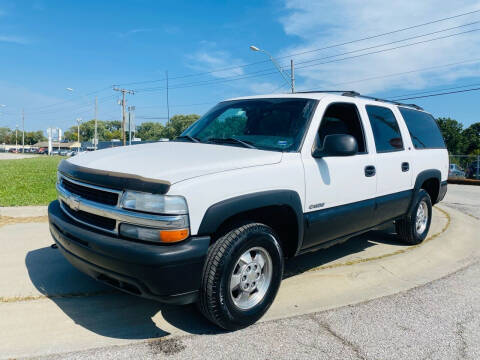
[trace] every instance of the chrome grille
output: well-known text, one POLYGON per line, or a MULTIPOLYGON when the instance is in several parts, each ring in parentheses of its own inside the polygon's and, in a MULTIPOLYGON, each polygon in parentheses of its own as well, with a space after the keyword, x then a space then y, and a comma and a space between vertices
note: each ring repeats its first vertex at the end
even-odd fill
POLYGON ((66 190, 83 198, 99 203, 116 206, 118 202, 119 194, 120 193, 107 191, 96 187, 86 186, 78 182, 74 181, 64 178, 62 178, 62 185, 66 190))
POLYGON ((116 221, 113 219, 97 215, 80 210, 76 211, 72 210, 69 206, 62 201, 62 209, 72 217, 82 222, 96 227, 100 229, 103 229, 111 231, 115 230, 116 226, 116 221))

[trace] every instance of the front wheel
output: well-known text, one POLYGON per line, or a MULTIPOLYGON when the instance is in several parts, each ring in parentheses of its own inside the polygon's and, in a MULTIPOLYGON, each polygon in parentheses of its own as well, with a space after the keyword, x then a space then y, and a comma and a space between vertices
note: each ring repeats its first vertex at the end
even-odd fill
POLYGON ((410 213, 404 218, 396 221, 395 225, 396 227, 396 231, 402 240, 408 244, 414 245, 423 242, 427 235, 430 227, 432 216, 432 203, 429 195, 425 190, 421 189, 418 193, 414 201, 414 205, 410 213))
POLYGON ((234 229, 219 239, 209 250, 203 272, 200 299, 200 310, 210 321, 227 330, 236 330, 252 324, 262 317, 272 303, 280 286, 283 274, 283 254, 275 234, 271 228, 265 225, 257 223, 251 223, 234 229))

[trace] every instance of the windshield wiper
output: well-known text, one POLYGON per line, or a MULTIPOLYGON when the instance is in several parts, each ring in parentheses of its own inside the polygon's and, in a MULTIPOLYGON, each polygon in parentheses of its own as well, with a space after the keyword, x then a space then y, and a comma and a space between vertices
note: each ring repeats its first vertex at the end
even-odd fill
POLYGON ((221 143, 234 143, 239 144, 247 148, 256 149, 258 148, 254 146, 250 143, 250 142, 231 137, 227 138, 211 138, 207 139, 207 142, 223 144, 221 143))
POLYGON ((192 142, 199 143, 200 141, 200 140, 194 137, 187 135, 181 135, 183 136, 179 136, 175 138, 175 140, 179 140, 180 138, 180 140, 184 139, 188 140, 192 142))

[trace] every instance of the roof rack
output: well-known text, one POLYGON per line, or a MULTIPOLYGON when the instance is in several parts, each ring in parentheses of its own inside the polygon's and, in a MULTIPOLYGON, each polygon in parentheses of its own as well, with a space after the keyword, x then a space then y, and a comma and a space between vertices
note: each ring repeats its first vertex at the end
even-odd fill
POLYGON ((298 91, 295 93, 341 93, 341 95, 348 96, 361 96, 361 94, 355 91, 351 90, 317 90, 313 91, 298 91))
POLYGON ((355 91, 351 90, 343 91, 345 90, 318 90, 314 91, 300 91, 296 93, 338 93, 343 96, 357 97, 374 100, 376 101, 389 103, 397 105, 404 106, 412 107, 418 110, 424 110, 423 108, 415 104, 410 104, 402 103, 391 100, 390 100, 374 97, 363 95, 355 91))

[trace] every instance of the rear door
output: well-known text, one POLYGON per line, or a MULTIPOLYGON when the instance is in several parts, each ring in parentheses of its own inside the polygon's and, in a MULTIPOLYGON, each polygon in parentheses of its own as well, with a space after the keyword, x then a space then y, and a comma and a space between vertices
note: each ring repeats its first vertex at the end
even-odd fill
POLYGON ((324 100, 319 103, 317 113, 312 122, 309 134, 310 141, 306 141, 302 151, 302 158, 304 166, 306 191, 305 212, 306 225, 303 248, 313 247, 325 242, 360 231, 371 226, 374 210, 374 199, 376 191, 376 183, 374 149, 371 138, 368 134, 369 127, 366 119, 362 119, 356 103, 352 102, 328 102, 324 100), (352 156, 343 156, 316 158, 312 157, 312 146, 315 141, 321 146, 325 137, 332 134, 350 134, 356 139, 358 146, 358 153, 352 156))
POLYGON ((391 108, 387 106, 380 106, 376 104, 366 104, 364 109, 370 122, 375 144, 377 179, 375 221, 378 224, 388 220, 393 219, 405 213, 410 203, 412 187, 412 153, 409 144, 406 144, 404 139, 408 139, 405 127, 400 124, 394 113, 395 108, 391 108))

